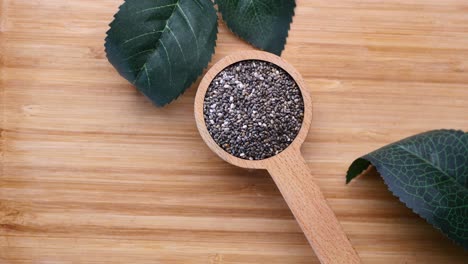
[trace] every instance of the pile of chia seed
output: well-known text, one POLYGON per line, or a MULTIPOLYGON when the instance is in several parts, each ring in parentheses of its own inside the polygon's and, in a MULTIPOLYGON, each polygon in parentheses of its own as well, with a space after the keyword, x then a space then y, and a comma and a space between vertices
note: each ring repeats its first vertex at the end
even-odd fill
POLYGON ((216 143, 227 152, 236 157, 249 160, 262 160, 273 156, 283 151, 293 142, 301 128, 304 116, 304 104, 300 89, 292 77, 285 71, 279 67, 269 62, 257 60, 250 60, 236 63, 226 68, 215 77, 209 87, 204 100, 204 116, 206 125, 210 134, 216 143))

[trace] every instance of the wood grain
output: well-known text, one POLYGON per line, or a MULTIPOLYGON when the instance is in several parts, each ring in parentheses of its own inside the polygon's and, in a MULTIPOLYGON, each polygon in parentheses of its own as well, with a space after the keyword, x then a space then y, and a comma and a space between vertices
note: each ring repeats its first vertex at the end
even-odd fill
MULTIPOLYGON (((224 162, 209 150, 198 134, 193 115, 193 107, 196 84, 176 102, 163 109, 157 109, 116 73, 106 60, 103 45, 106 29, 122 0, 0 0, 1 67, 0 263, 211 263, 222 264, 245 263, 319 263, 270 176, 265 171, 240 169, 224 162)), ((354 158, 401 138, 432 129, 449 128, 468 130, 468 3, 464 0, 410 0, 406 1, 376 0, 299 0, 284 57, 301 73, 310 89, 314 106, 312 127, 302 149, 305 158, 327 200, 364 263, 465 263, 468 255, 392 196, 377 175, 368 175, 346 187, 344 183, 345 171, 354 158)), ((252 48, 234 36, 221 24, 214 62, 233 52, 252 48)))

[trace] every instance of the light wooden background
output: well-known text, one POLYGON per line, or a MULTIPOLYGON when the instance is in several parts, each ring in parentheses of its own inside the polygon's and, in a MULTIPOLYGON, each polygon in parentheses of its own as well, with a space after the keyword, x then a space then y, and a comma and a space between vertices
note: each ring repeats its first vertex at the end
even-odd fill
MULTIPOLYGON (((0 0, 1 72, 0 263, 61 263, 201 263, 222 264, 245 263, 318 263, 271 178, 264 172, 239 169, 225 163, 208 150, 197 133, 193 115, 194 87, 177 101, 164 109, 157 109, 116 73, 106 60, 103 45, 107 25, 123 0, 0 0)), ((404 206, 388 192, 381 179, 377 175, 363 177, 349 186, 344 185, 346 168, 357 157, 381 146, 413 134, 437 128, 468 129, 468 2, 464 0, 297 0, 298 6, 284 57, 302 73, 310 89, 314 103, 312 128, 303 148, 303 153, 325 195, 355 247, 365 263, 466 263, 468 255, 404 206)), ((231 53, 252 47, 235 38, 222 24, 214 62, 231 53)))

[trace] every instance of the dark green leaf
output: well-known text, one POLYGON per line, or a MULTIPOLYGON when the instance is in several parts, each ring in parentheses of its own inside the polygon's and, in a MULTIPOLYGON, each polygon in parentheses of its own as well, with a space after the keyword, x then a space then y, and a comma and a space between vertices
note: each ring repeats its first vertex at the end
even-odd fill
POLYGON ((295 0, 215 0, 226 24, 233 32, 253 45, 264 50, 280 55, 284 48, 294 13, 295 4, 295 0))
POLYGON ((176 98, 192 84, 202 72, 209 62, 214 51, 217 31, 217 16, 212 1, 208 0, 126 0, 115 17, 107 36, 105 45, 108 59, 123 77, 137 86, 139 90, 159 106, 163 106, 176 98))
POLYGON ((447 130, 438 130, 420 134, 386 146, 356 160, 351 166, 347 175, 347 182, 349 182, 368 168, 370 164, 374 165, 391 191, 395 195, 410 208, 457 243, 468 249, 468 134, 461 131, 447 130))

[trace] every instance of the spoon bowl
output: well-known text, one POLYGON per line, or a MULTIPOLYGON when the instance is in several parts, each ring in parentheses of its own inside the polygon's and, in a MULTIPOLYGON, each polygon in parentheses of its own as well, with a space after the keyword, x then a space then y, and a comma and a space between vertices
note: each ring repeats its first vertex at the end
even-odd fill
POLYGON ((312 118, 312 104, 309 92, 306 87, 305 83, 299 73, 288 63, 279 57, 269 53, 257 51, 247 51, 226 57, 214 65, 206 74, 202 80, 198 88, 195 101, 195 117, 198 129, 203 139, 214 153, 227 162, 239 167, 253 169, 267 169, 270 163, 276 158, 290 154, 299 152, 301 146, 308 134, 312 118), (206 126, 205 122, 203 109, 205 96, 208 89, 213 79, 222 71, 227 67, 238 62, 247 60, 253 60, 266 61, 278 66, 287 72, 297 84, 301 92, 304 103, 304 121, 298 134, 291 144, 284 150, 280 153, 272 157, 261 160, 248 160, 236 157, 227 152, 218 145, 211 136, 206 126))

